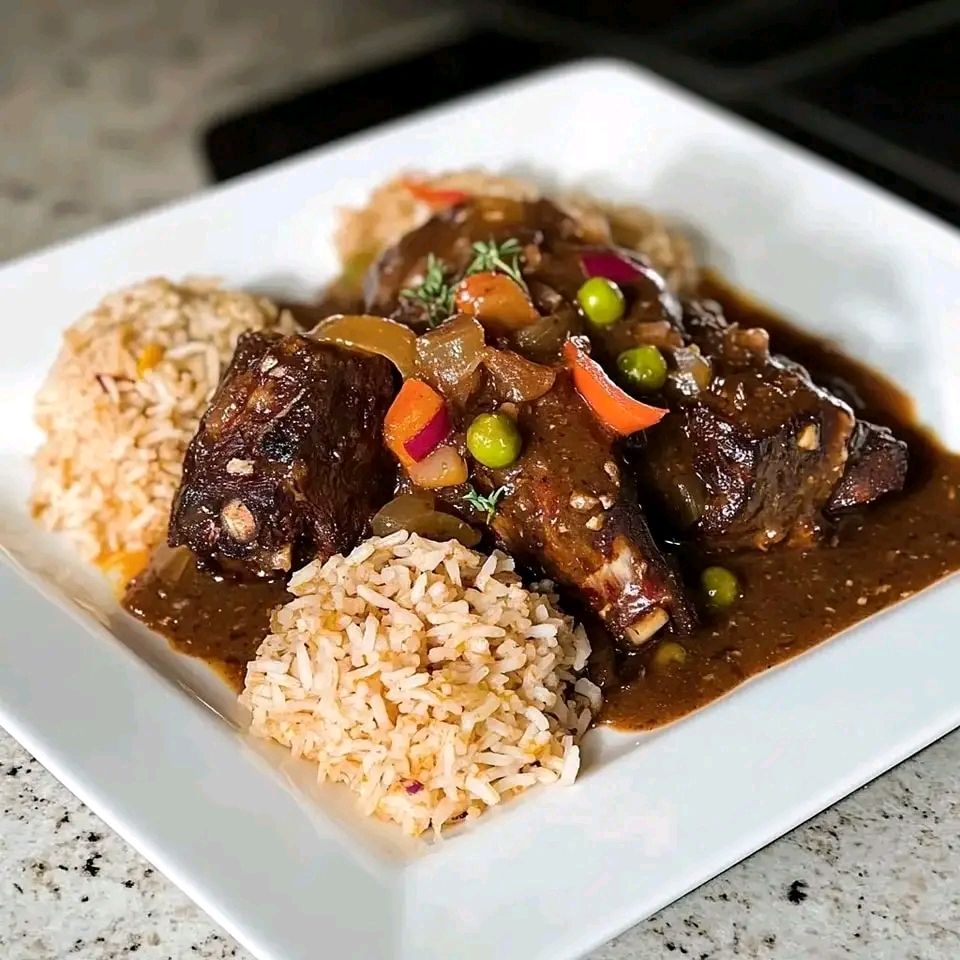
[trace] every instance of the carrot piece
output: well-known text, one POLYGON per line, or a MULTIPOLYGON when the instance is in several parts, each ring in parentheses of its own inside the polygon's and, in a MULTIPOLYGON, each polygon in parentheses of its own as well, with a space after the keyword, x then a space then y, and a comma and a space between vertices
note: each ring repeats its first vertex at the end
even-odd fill
POLYGON ((426 204, 435 210, 441 210, 466 201, 470 196, 463 191, 454 189, 434 188, 420 181, 406 180, 404 185, 414 198, 426 204))
POLYGON ((101 555, 95 561, 110 582, 118 596, 122 594, 127 586, 148 564, 150 557, 149 550, 137 550, 131 551, 119 550, 101 555))
POLYGON ((625 436, 652 426, 657 423, 667 414, 667 410, 649 405, 635 399, 618 387, 605 373, 598 363, 591 358, 573 339, 564 343, 564 356, 567 366, 571 369, 575 386, 579 394, 602 423, 619 435, 625 436))
POLYGON ((414 438, 438 416, 445 412, 445 404, 442 397, 426 383, 420 380, 411 378, 404 381, 400 390, 386 414, 383 427, 386 445, 404 466, 408 467, 418 461, 407 449, 408 442, 414 438))
POLYGON ((503 274, 488 272, 480 272, 464 278, 456 287, 454 305, 456 312, 476 318, 481 322, 509 330, 525 327, 538 321, 540 317, 527 294, 514 280, 503 274))
POLYGON ((150 342, 141 350, 137 358, 136 366, 138 377, 142 377, 148 372, 160 363, 164 356, 164 348, 158 344, 150 342))

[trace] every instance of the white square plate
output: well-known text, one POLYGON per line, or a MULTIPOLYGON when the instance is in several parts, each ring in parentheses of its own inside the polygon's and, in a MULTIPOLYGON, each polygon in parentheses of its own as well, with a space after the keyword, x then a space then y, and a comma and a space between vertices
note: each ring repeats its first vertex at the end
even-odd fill
POLYGON ((0 533, 7 560, 0 567, 0 721, 66 784, 259 957, 282 960, 305 958, 564 958, 578 955, 721 871, 960 723, 959 579, 953 578, 668 728, 642 736, 595 730, 588 738, 583 776, 574 787, 539 790, 433 845, 403 840, 390 828, 360 819, 344 789, 314 787, 309 771, 246 737, 231 693, 204 665, 180 656, 119 610, 95 575, 32 525, 25 511, 33 395, 57 349, 61 329, 109 290, 148 275, 214 274, 231 283, 289 295, 311 294, 336 268, 330 241, 337 205, 361 201, 373 186, 399 169, 487 166, 653 206, 675 216, 707 241, 708 259, 732 279, 814 330, 830 335, 895 377, 915 396, 924 420, 959 446, 960 240, 942 224, 846 174, 633 68, 611 62, 587 62, 547 73, 408 119, 0 269, 0 398, 0 533))

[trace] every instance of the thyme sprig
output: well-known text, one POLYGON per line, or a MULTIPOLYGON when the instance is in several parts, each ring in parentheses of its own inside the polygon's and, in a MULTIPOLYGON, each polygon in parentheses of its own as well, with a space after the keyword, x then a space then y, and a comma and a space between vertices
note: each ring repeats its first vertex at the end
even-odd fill
MULTIPOLYGON (((429 253, 423 278, 415 287, 405 288, 398 294, 402 299, 418 301, 425 306, 429 325, 434 327, 453 314, 456 284, 451 282, 451 271, 446 262, 429 253)), ((491 238, 490 242, 478 241, 472 244, 473 255, 464 272, 464 277, 483 272, 500 272, 508 276, 527 293, 528 289, 520 270, 521 246, 517 238, 509 238, 499 243, 491 238)))
POLYGON ((469 275, 481 272, 492 272, 499 271, 510 277, 526 292, 527 287, 520 270, 521 245, 516 238, 509 238, 498 244, 492 237, 489 242, 477 241, 472 244, 473 257, 464 274, 469 275))
POLYGON ((507 486, 500 486, 488 495, 480 494, 472 485, 464 496, 464 501, 477 510, 486 514, 486 521, 489 525, 492 520, 499 502, 507 491, 507 486))
POLYGON ((399 296, 404 299, 419 301, 425 305, 429 324, 432 328, 453 314, 454 290, 448 279, 448 269, 445 263, 430 253, 427 258, 423 280, 416 287, 402 289, 399 296))

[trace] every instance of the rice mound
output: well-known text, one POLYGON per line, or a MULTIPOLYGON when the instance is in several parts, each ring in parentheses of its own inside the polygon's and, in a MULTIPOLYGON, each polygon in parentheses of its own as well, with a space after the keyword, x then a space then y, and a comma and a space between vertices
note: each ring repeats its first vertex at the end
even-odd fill
POLYGON ((580 222, 588 239, 598 243, 611 242, 645 255, 664 276, 672 289, 678 293, 693 292, 699 279, 699 266, 690 240, 662 217, 638 205, 611 204, 581 192, 546 195, 533 181, 516 177, 491 174, 476 168, 437 175, 409 172, 388 181, 375 189, 364 207, 342 209, 334 240, 346 273, 355 274, 409 231, 423 224, 434 212, 428 204, 416 198, 407 187, 413 181, 435 189, 460 190, 469 194, 504 197, 519 200, 551 199, 580 222))
POLYGON ((348 555, 311 563, 293 575, 288 586, 295 599, 272 612, 271 631, 248 666, 241 701, 252 713, 251 732, 289 747, 294 755, 316 762, 318 779, 345 783, 358 794, 362 812, 397 822, 411 836, 482 814, 487 808, 538 783, 571 783, 579 770, 579 740, 600 707, 600 689, 578 672, 585 668, 591 648, 584 630, 556 608, 550 584, 524 589, 510 557, 498 551, 486 557, 453 541, 440 543, 402 531, 368 540, 348 555))
POLYGON ((36 455, 31 507, 36 518, 50 529, 65 532, 86 559, 96 561, 119 587, 126 583, 146 562, 148 549, 164 538, 170 505, 180 479, 184 452, 242 332, 253 329, 293 330, 293 319, 265 298, 224 290, 211 281, 192 280, 179 285, 157 277, 113 293, 65 331, 62 348, 36 400, 35 419, 47 437, 36 455))

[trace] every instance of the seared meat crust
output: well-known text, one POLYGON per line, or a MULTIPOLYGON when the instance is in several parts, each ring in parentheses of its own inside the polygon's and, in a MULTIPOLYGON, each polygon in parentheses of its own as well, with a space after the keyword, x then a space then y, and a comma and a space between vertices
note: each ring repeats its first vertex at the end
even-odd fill
POLYGON ((186 453, 182 482, 173 503, 168 534, 170 546, 187 544, 200 558, 261 574, 290 570, 294 564, 350 549, 362 535, 372 514, 390 497, 395 481, 395 467, 381 440, 382 420, 395 392, 392 366, 381 357, 351 352, 298 335, 285 337, 252 332, 244 335, 186 453))

